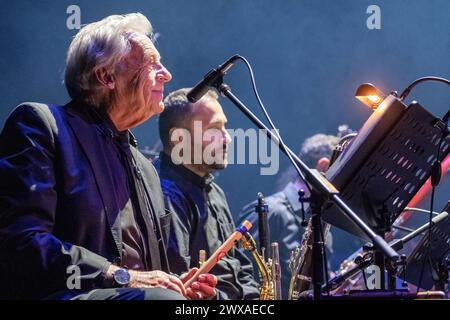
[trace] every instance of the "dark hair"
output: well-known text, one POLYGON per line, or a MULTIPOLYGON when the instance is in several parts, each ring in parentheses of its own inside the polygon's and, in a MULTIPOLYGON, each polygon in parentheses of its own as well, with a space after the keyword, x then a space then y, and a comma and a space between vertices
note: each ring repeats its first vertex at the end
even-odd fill
POLYGON ((183 88, 170 93, 164 100, 164 111, 160 114, 158 119, 159 131, 160 138, 164 149, 170 148, 170 136, 169 132, 171 128, 176 127, 182 127, 191 109, 190 107, 190 103, 187 99, 188 88, 183 88))
MULTIPOLYGON (((192 89, 188 88, 184 88, 171 92, 164 100, 164 111, 159 116, 158 121, 160 138, 164 149, 170 149, 170 128, 181 128, 186 126, 190 119, 190 113, 192 110, 192 103, 189 102, 187 98, 187 93, 192 89)), ((214 91, 210 90, 202 99, 217 99, 218 97, 214 91)))
MULTIPOLYGON (((310 168, 315 168, 318 160, 324 157, 330 158, 336 145, 337 145, 341 137, 349 133, 354 132, 346 125, 341 125, 338 129, 338 133, 335 137, 334 135, 318 134, 312 136, 306 139, 303 143, 300 151, 298 155, 301 160, 310 168)), ((293 181, 298 177, 296 170, 292 167, 290 167, 284 171, 276 181, 276 190, 278 191, 283 189, 288 182, 293 181)))

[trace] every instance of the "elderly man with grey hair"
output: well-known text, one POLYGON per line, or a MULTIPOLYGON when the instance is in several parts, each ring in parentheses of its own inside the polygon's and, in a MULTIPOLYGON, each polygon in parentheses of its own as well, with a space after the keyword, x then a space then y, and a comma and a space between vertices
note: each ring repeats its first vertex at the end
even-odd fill
POLYGON ((136 148, 136 141, 129 130, 162 111, 164 84, 171 80, 171 74, 161 63, 159 54, 150 39, 153 27, 141 13, 123 15, 114 15, 87 25, 78 32, 68 49, 65 83, 72 101, 63 106, 35 103, 22 103, 9 115, 0 137, 0 297, 24 299, 202 299, 215 297, 216 277, 206 273, 186 289, 183 282, 192 277, 195 268, 180 277, 170 273, 166 252, 167 228, 171 217, 166 213, 158 176, 153 166, 136 148))

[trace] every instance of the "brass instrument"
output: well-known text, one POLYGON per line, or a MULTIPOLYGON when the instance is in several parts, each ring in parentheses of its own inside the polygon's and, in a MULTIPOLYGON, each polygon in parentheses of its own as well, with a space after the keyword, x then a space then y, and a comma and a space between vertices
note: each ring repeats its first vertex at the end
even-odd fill
POLYGON ((291 276, 288 294, 288 300, 298 300, 300 293, 304 291, 309 289, 312 280, 310 274, 304 271, 305 262, 308 251, 309 253, 309 259, 311 259, 312 247, 312 223, 310 218, 308 224, 303 235, 301 245, 300 247, 297 247, 292 251, 289 263, 289 267, 291 274, 291 276))
POLYGON ((267 218, 268 212, 268 206, 265 202, 263 195, 259 192, 257 196, 258 198, 255 207, 255 211, 258 215, 259 235, 261 255, 258 251, 256 243, 252 236, 247 231, 241 239, 241 243, 243 248, 251 253, 255 261, 259 271, 261 283, 259 287, 260 295, 260 300, 281 300, 281 270, 279 260, 279 256, 278 243, 275 242, 271 244, 271 252, 269 252, 269 231, 267 218))
POLYGON ((272 255, 271 264, 271 268, 273 277, 274 287, 274 296, 275 300, 280 300, 282 299, 281 292, 281 269, 279 259, 279 246, 277 242, 273 242, 271 245, 271 251, 272 255))
MULTIPOLYGON (((289 263, 289 267, 291 275, 288 297, 289 300, 295 300, 299 299, 302 292, 309 290, 312 282, 312 269, 313 263, 312 258, 313 234, 312 219, 310 218, 302 238, 301 246, 296 248, 292 251, 289 263)), ((342 137, 332 153, 330 160, 330 165, 336 160, 349 144, 356 135, 357 133, 353 132, 342 137)), ((323 222, 323 242, 327 238, 331 225, 323 222)))
POLYGON ((259 289, 260 293, 260 300, 272 300, 281 299, 281 284, 280 279, 281 277, 279 264, 278 243, 272 243, 272 258, 267 259, 267 261, 258 253, 255 241, 251 235, 247 232, 241 239, 241 243, 244 249, 250 252, 255 260, 260 274, 261 281, 259 289))
MULTIPOLYGON (((313 236, 312 219, 310 218, 302 238, 301 246, 294 249, 290 256, 289 267, 291 274, 288 296, 288 300, 298 300, 302 292, 310 289, 312 278, 312 271, 313 263, 312 258, 313 236)), ((331 225, 324 223, 323 229, 324 227, 323 235, 325 240, 331 227, 331 225)))

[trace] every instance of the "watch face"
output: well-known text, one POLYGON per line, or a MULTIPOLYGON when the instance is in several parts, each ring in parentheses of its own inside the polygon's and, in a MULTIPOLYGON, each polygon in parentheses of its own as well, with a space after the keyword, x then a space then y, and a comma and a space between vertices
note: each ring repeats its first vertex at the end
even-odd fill
POLYGON ((124 286, 128 284, 130 280, 130 276, 129 272, 125 269, 119 269, 114 272, 114 279, 117 284, 124 286))

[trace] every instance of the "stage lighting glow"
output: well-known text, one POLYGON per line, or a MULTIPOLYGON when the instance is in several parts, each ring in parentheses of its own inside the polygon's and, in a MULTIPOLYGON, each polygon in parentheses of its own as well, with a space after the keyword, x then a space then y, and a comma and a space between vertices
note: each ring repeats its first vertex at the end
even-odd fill
POLYGON ((373 109, 376 110, 385 98, 386 96, 378 89, 373 85, 369 83, 366 83, 359 86, 355 94, 355 97, 367 106, 373 109))

